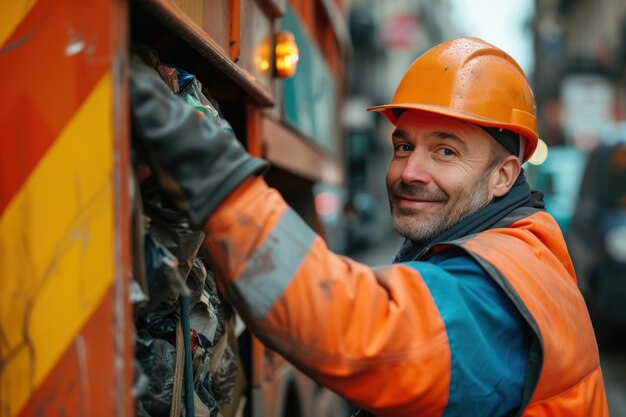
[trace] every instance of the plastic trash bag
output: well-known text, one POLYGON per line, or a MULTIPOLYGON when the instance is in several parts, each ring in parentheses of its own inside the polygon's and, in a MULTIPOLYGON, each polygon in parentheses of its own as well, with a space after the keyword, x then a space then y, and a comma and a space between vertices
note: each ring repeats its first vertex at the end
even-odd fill
POLYGON ((142 408, 150 417, 169 417, 172 400, 173 384, 176 352, 175 347, 165 340, 158 339, 154 339, 151 344, 152 361, 149 367, 144 367, 144 371, 150 380, 149 386, 145 393, 139 398, 142 408))

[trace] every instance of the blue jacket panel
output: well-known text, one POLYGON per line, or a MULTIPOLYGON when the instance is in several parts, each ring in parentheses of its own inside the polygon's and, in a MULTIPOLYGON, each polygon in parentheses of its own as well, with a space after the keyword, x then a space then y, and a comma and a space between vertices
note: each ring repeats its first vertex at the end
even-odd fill
POLYGON ((451 379, 448 404, 443 417, 470 416, 507 416, 514 412, 521 402, 525 371, 531 340, 531 331, 508 297, 480 265, 461 249, 450 249, 435 255, 426 262, 411 262, 407 264, 419 271, 429 288, 445 324, 451 351, 451 379))

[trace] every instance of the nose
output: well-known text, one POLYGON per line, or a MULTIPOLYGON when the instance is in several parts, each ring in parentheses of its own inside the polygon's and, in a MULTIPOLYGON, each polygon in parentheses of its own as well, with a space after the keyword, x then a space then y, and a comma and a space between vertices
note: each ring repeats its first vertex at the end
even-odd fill
POLYGON ((431 180, 431 176, 429 167, 428 158, 416 148, 407 159, 402 171, 401 177, 402 181, 408 184, 418 182, 428 184, 431 180))

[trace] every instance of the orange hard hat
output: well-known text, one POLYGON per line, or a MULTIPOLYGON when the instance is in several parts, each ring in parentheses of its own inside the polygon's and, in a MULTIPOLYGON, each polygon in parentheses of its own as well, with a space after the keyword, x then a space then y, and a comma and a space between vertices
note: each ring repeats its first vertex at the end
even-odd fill
POLYGON ((483 126, 507 129, 523 136, 526 140, 522 142, 525 146, 521 162, 528 160, 536 148, 538 140, 534 97, 526 77, 521 68, 512 57, 500 49, 480 39, 468 37, 463 37, 440 43, 419 57, 409 68, 400 82, 390 104, 372 107, 367 110, 382 112, 395 126, 400 113, 394 110, 418 110, 445 115, 483 126))

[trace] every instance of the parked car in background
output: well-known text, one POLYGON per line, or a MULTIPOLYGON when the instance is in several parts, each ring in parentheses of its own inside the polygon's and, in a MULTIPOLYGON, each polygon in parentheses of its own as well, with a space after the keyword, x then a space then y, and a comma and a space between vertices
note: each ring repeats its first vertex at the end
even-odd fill
POLYGON ((525 169, 527 179, 532 189, 543 191, 546 209, 556 220, 564 234, 566 233, 576 204, 577 194, 583 173, 587 156, 585 152, 578 148, 571 146, 549 147, 547 156, 544 162, 538 165, 526 164, 525 169))
POLYGON ((566 236, 570 253, 576 269, 580 288, 588 304, 597 331, 602 335, 612 328, 626 325, 626 141, 607 144, 601 144, 590 153, 581 184, 578 201, 566 236))
POLYGON ((379 207, 377 202, 371 194, 365 191, 352 191, 344 207, 344 214, 346 218, 348 253, 351 254, 369 247, 384 236, 384 233, 380 230, 379 207))
POLYGON ((348 192, 344 187, 320 182, 314 184, 313 191, 315 209, 321 225, 320 235, 323 236, 329 248, 337 253, 344 254, 348 252, 348 233, 346 227, 347 219, 343 208, 348 200, 348 192))
POLYGON ((360 190, 351 192, 339 186, 318 182, 313 187, 315 202, 315 208, 320 221, 322 230, 321 234, 325 239, 330 249, 339 254, 350 255, 367 248, 382 238, 386 237, 386 233, 380 220, 380 208, 374 197, 370 193, 360 190))

